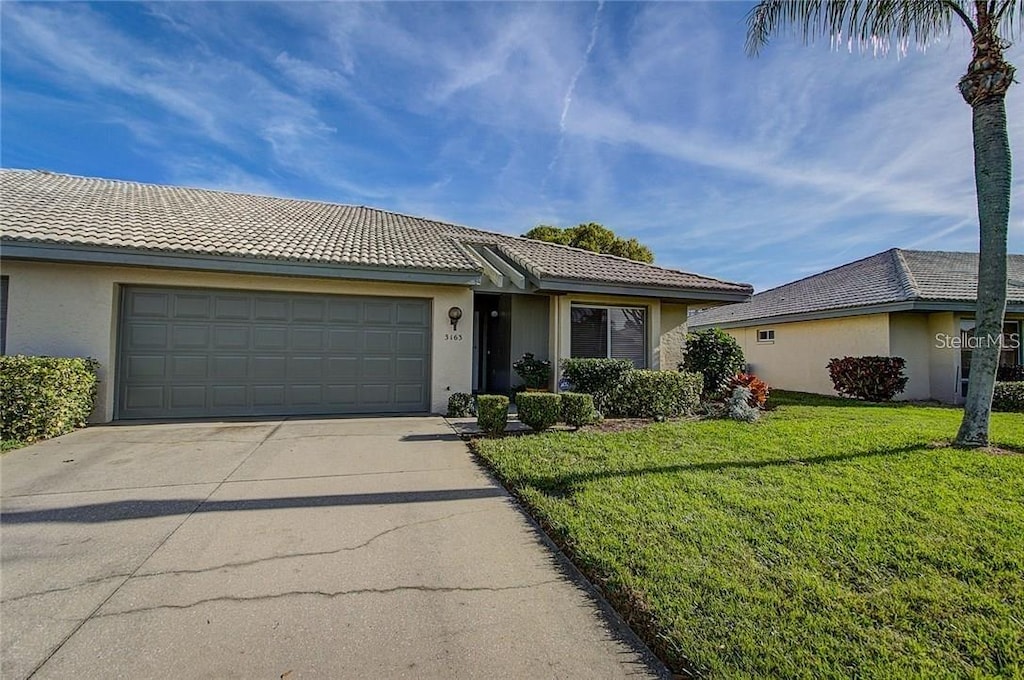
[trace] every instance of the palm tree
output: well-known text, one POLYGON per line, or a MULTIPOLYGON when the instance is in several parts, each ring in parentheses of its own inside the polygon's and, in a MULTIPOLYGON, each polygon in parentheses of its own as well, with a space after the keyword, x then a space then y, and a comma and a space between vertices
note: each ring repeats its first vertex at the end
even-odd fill
MULTIPOLYGON (((1011 186, 1011 162, 1004 95, 1014 80, 1015 68, 1003 59, 1009 41, 1024 25, 1024 2, 1006 0, 762 0, 748 14, 747 52, 755 56, 772 35, 785 27, 796 29, 806 44, 817 34, 857 39, 862 46, 895 40, 901 46, 913 41, 923 45, 938 36, 951 33, 955 24, 962 24, 971 36, 973 54, 965 75, 959 80, 959 91, 973 112, 973 140, 980 237, 976 326, 976 335, 981 338, 1000 338, 1006 303, 1007 271, 1007 235, 1011 186)), ((990 413, 1000 349, 996 343, 983 343, 972 355, 964 416, 955 442, 960 446, 987 446, 990 413)))

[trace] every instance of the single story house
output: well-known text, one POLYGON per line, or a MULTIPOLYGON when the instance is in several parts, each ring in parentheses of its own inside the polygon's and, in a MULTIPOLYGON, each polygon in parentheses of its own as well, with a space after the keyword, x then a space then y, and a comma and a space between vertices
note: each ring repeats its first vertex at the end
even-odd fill
MULTIPOLYGON (((977 286, 978 254, 893 249, 754 295, 749 302, 698 311, 690 315, 690 330, 721 328, 738 340, 752 371, 777 388, 823 394, 835 394, 825 365, 835 356, 898 356, 906 359, 907 389, 899 398, 910 400, 935 400, 948 403, 962 403, 968 383, 971 348, 984 339, 974 337, 974 312, 977 286)), ((1001 372, 1013 375, 1023 363, 1021 332, 1024 319, 1024 255, 1008 256, 1008 303, 1003 336, 993 341, 1002 342, 1001 372)))
POLYGON ((452 392, 505 393, 518 382, 510 366, 525 351, 553 361, 572 356, 628 357, 639 367, 674 369, 680 360, 689 306, 747 301, 752 287, 610 256, 366 207, 80 177, 41 171, 1 170, 0 179, 0 242, 2 261, 2 350, 9 354, 94 357, 100 364, 100 383, 93 420, 264 415, 443 412, 452 392))

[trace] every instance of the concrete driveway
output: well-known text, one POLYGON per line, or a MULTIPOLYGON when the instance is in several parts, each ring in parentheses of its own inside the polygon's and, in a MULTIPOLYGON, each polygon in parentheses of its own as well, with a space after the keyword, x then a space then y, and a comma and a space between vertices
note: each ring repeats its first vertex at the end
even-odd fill
POLYGON ((2 456, 1 675, 5 678, 368 678, 372 677, 447 678, 608 678, 663 675, 665 671, 624 633, 572 576, 500 487, 489 480, 440 417, 420 417, 98 426, 2 456))

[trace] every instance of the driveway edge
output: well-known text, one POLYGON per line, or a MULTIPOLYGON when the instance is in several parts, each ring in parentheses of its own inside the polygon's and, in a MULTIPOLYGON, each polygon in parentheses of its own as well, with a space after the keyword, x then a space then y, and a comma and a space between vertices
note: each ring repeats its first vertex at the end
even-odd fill
POLYGON ((611 634, 634 650, 648 667, 659 679, 672 680, 677 677, 628 624, 596 585, 580 570, 566 553, 552 538, 524 504, 519 497, 507 488, 487 462, 473 447, 469 437, 462 435, 445 417, 445 422, 463 439, 475 463, 488 478, 503 491, 520 515, 524 517, 538 539, 550 551, 559 567, 575 584, 582 589, 597 606, 611 634))

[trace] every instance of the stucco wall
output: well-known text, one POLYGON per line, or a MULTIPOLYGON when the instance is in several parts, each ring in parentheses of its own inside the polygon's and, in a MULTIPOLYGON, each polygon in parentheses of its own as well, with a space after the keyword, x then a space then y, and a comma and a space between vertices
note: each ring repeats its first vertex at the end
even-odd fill
POLYGON ((472 352, 472 290, 467 287, 364 282, 321 279, 226 274, 139 268, 56 264, 4 260, 3 273, 9 276, 9 318, 7 336, 7 353, 65 356, 91 356, 100 362, 100 387, 92 420, 97 423, 112 420, 114 404, 114 382, 111 370, 116 364, 115 357, 119 286, 137 284, 335 294, 398 296, 428 298, 432 300, 431 409, 436 412, 445 412, 450 393, 470 391, 472 352), (462 308, 464 315, 458 334, 453 335, 447 311, 453 306, 462 308))
POLYGON ((751 371, 776 388, 822 394, 835 394, 826 366, 831 358, 844 356, 889 355, 890 336, 887 313, 822 320, 785 323, 773 323, 725 330, 740 343, 751 371), (771 343, 757 343, 757 330, 775 329, 775 340, 771 343))
POLYGON ((901 357, 906 361, 905 373, 909 378, 905 391, 896 399, 905 400, 926 400, 932 398, 931 373, 931 354, 930 347, 933 343, 929 331, 929 315, 922 313, 905 312, 889 314, 890 355, 901 357))
POLYGON ((687 305, 663 303, 661 307, 661 332, 659 345, 660 351, 659 362, 661 367, 666 370, 674 370, 683 360, 685 341, 687 330, 687 305))
POLYGON ((929 398, 948 403, 957 403, 959 399, 959 376, 958 369, 961 353, 946 343, 937 341, 937 336, 955 338, 959 336, 957 316, 952 312, 936 312, 928 314, 928 354, 930 391, 929 398))

